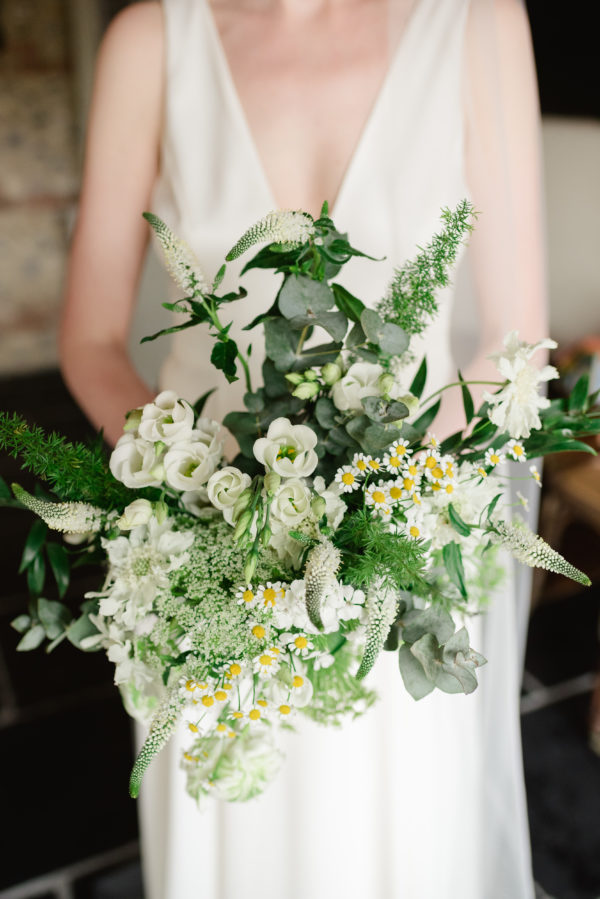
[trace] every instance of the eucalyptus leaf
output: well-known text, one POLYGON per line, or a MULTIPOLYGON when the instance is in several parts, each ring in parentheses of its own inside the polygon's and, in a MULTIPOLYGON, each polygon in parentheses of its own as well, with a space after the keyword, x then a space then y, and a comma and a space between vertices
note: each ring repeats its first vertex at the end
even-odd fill
POLYGON ((372 421, 385 424, 394 422, 403 419, 408 416, 409 411, 406 405, 398 401, 387 401, 378 396, 364 397, 361 401, 367 415, 372 421))
POLYGON ((284 372, 290 371, 296 359, 296 349, 298 345, 299 334, 292 331, 288 321, 279 318, 269 320, 264 323, 265 349, 268 358, 272 360, 277 370, 284 372))
POLYGON ((353 348, 366 342, 366 335, 360 323, 356 323, 352 328, 346 338, 345 342, 346 348, 353 348))
POLYGON ((288 394, 288 384, 283 373, 276 369, 272 360, 267 358, 263 363, 262 368, 262 374, 264 385, 264 391, 267 397, 272 398, 282 396, 288 394))
POLYGON ((336 423, 336 418, 339 413, 332 400, 326 397, 320 397, 315 405, 314 412, 318 423, 327 431, 335 427, 336 423))
POLYGON ((410 647, 406 644, 402 644, 399 649, 398 657, 400 671, 404 685, 408 692, 414 700, 419 700, 423 698, 433 691, 434 687, 434 683, 429 680, 421 664, 418 660, 411 652, 410 647))
POLYGON ((260 389, 254 393, 245 392, 243 399, 244 404, 247 410, 252 413, 259 413, 264 410, 265 404, 264 389, 260 389))
POLYGON ((63 632, 70 622, 72 618, 71 612, 65 605, 59 602, 53 601, 40 597, 37 604, 37 612, 39 620, 45 631, 46 635, 50 640, 54 640, 63 632))
POLYGON ((22 614, 13 619, 10 624, 13 629, 22 634, 30 628, 32 621, 31 616, 26 614, 22 614))
POLYGON ((17 645, 16 650, 20 652, 33 650, 40 646, 46 636, 44 628, 39 624, 37 624, 24 634, 24 635, 17 645))
POLYGON ((420 662, 427 677, 431 682, 435 683, 439 671, 441 650, 438 642, 432 633, 426 633, 410 647, 411 654, 420 662))
POLYGON ((342 342, 346 334, 348 325, 346 317, 341 312, 335 311, 311 315, 312 314, 297 316, 290 319, 290 326, 296 330, 300 330, 306 326, 313 327, 320 327, 328 332, 333 339, 342 342))
POLYGON ((335 299, 332 291, 324 282, 314 280, 305 276, 295 275, 290 275, 285 281, 280 291, 278 303, 281 314, 288 319, 309 314, 316 316, 328 311, 334 304, 335 299))
MULTIPOLYGON (((94 636, 100 632, 90 620, 87 614, 83 614, 69 625, 66 630, 66 638, 75 646, 81 649, 81 642, 88 637, 94 636)), ((101 648, 99 644, 97 647, 90 648, 95 651, 101 648)))
POLYGON ((452 618, 448 612, 440 606, 431 606, 425 609, 414 609, 404 614, 402 618, 402 639, 408 643, 414 643, 427 633, 432 633, 440 644, 444 643, 454 634, 455 628, 452 618))

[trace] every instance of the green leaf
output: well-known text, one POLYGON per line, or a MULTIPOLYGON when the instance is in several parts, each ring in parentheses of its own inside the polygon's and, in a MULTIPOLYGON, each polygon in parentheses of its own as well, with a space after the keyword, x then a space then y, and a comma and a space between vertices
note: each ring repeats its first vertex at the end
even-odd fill
POLYGON ((13 499, 11 490, 5 480, 0 476, 0 499, 11 501, 13 499))
POLYGON ((424 356, 422 361, 408 391, 419 399, 421 397, 426 383, 427 375, 427 358, 424 356))
POLYGON ((273 268, 277 271, 283 271, 295 264, 302 251, 302 248, 297 248, 283 252, 273 249, 271 244, 259 250, 257 254, 245 264, 241 271, 241 275, 254 268, 265 269, 273 268))
POLYGON ((214 346, 211 354, 210 361, 215 367, 223 372, 229 383, 233 383, 234 381, 238 380, 236 368, 237 346, 233 340, 227 338, 217 342, 214 346))
POLYGON ((433 691, 434 685, 427 677, 422 666, 412 653, 410 647, 406 644, 402 644, 399 650, 399 663, 400 671, 404 685, 410 695, 416 700, 420 700, 433 691))
POLYGON ((373 421, 384 424, 394 422, 406 418, 409 413, 407 406, 399 401, 387 401, 378 396, 371 396, 362 398, 361 402, 368 417, 373 421))
POLYGON ((345 343, 346 347, 351 348, 362 344, 366 342, 366 335, 360 323, 356 323, 352 328, 347 336, 345 343))
POLYGON ((53 601, 40 597, 37 604, 37 614, 49 640, 54 640, 66 629, 72 618, 70 611, 65 605, 59 602, 53 601))
POLYGON ((68 553, 63 545, 58 543, 48 543, 46 546, 46 551, 55 580, 57 584, 59 597, 63 598, 68 588, 70 579, 70 566, 68 553))
POLYGON ((572 413, 581 412, 585 409, 589 388, 589 374, 585 373, 579 378, 568 399, 568 410, 572 413))
POLYGON ((412 644, 428 633, 432 633, 440 644, 444 643, 454 634, 455 628, 452 618, 448 612, 440 606, 431 606, 425 609, 415 609, 405 613, 402 617, 402 639, 407 643, 412 644))
POLYGON ((288 384, 283 373, 278 371, 270 359, 265 359, 262 366, 262 374, 264 386, 264 390, 267 397, 272 398, 282 396, 288 394, 288 384))
POLYGON ((443 561, 448 574, 451 580, 458 588, 463 598, 467 599, 467 594, 465 584, 465 579, 461 548, 456 542, 450 542, 443 547, 442 552, 443 561))
POLYGON ((194 415, 196 419, 201 416, 205 405, 210 396, 214 393, 217 388, 212 388, 208 390, 197 399, 193 405, 194 415))
POLYGON ((214 294, 220 285, 225 275, 226 271, 226 266, 224 263, 219 269, 213 281, 212 288, 212 293, 214 294))
POLYGON ((441 405, 441 400, 439 400, 426 410, 417 420, 413 422, 413 429, 423 435, 428 429, 438 413, 441 405))
MULTIPOLYGON (((498 429, 489 419, 485 418, 477 422, 473 429, 472 433, 463 442, 464 447, 477 446, 487 442, 495 435, 498 429)), ((481 408, 477 414, 481 415, 481 408)))
POLYGON ((299 339, 299 333, 292 330, 289 323, 281 318, 267 320, 264 324, 265 350, 267 355, 273 362, 277 371, 289 372, 296 360, 296 351, 299 339))
POLYGON ((451 453, 460 447, 463 442, 463 433, 461 429, 443 440, 440 446, 440 451, 442 455, 451 453))
POLYGON ((366 309, 362 312, 360 323, 370 343, 378 345, 384 353, 391 355, 401 355, 408 347, 409 339, 406 333, 397 325, 386 322, 373 310, 366 309))
POLYGON ((11 621, 11 627, 17 631, 17 632, 22 634, 30 628, 32 621, 30 615, 22 614, 16 618, 11 621))
POLYGON ((255 414, 261 412, 265 407, 264 390, 260 389, 254 393, 250 393, 248 392, 244 394, 243 401, 245 406, 248 411, 255 414))
POLYGON ((333 402, 328 398, 322 397, 317 400, 314 411, 318 424, 327 431, 328 431, 334 428, 336 424, 336 417, 339 413, 333 402))
POLYGON ((333 339, 339 342, 343 341, 347 331, 348 325, 346 317, 340 312, 336 311, 324 312, 317 315, 311 314, 296 316, 288 320, 290 325, 294 330, 299 330, 305 327, 320 327, 327 331, 333 339))
POLYGON ((439 670, 440 658, 440 648, 438 642, 432 633, 426 633, 410 647, 411 653, 420 663, 428 679, 435 684, 439 670))
POLYGON ((490 521, 497 504, 502 497, 502 493, 498 493, 492 500, 487 508, 487 520, 490 521))
POLYGON ((47 525, 40 519, 36 519, 30 529, 24 548, 18 571, 20 575, 33 561, 40 553, 47 535, 47 525))
POLYGON ((454 507, 451 502, 448 506, 448 514, 450 523, 455 530, 462 536, 469 536, 471 532, 471 527, 466 524, 454 507))
POLYGON ((33 560, 27 569, 27 580, 29 592, 35 597, 39 596, 43 589, 45 581, 46 567, 44 556, 40 554, 35 556, 33 560))
POLYGON ((541 432, 533 432, 529 438, 523 442, 528 458, 563 452, 584 452, 592 455, 596 455, 595 450, 585 442, 569 438, 541 432))
POLYGON ((335 304, 340 311, 350 320, 356 323, 360 323, 360 317, 365 308, 364 304, 361 300, 354 296, 341 285, 334 282, 331 286, 335 299, 335 304))
POLYGON ((290 275, 285 281, 280 291, 278 303, 281 314, 286 318, 291 319, 309 314, 316 316, 328 311, 334 304, 335 299, 332 291, 327 284, 304 276, 290 275))
MULTIPOLYGON (((83 614, 72 622, 67 628, 66 633, 67 639, 75 646, 81 649, 81 643, 85 638, 93 636, 99 633, 96 627, 90 620, 87 614, 83 614)), ((102 647, 98 646, 91 648, 95 651, 102 647)))
POLYGON ((46 635, 43 627, 38 624, 25 633, 23 637, 17 645, 16 650, 20 652, 33 650, 40 646, 46 635))
POLYGON ((471 422, 474 416, 474 404, 470 390, 464 379, 459 369, 458 374, 458 378, 460 382, 465 416, 467 425, 471 422))
POLYGON ((165 328, 158 331, 151 335, 144 336, 140 342, 141 344, 153 341, 162 336, 178 332, 193 327, 206 321, 208 317, 208 315, 204 318, 200 318, 197 316, 192 317, 191 319, 184 323, 165 328))

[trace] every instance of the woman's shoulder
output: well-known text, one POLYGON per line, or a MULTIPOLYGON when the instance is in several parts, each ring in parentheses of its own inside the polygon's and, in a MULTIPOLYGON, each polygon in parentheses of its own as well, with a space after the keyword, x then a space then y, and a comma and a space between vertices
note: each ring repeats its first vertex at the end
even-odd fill
POLYGON ((164 23, 161 3, 154 0, 144 0, 129 5, 119 12, 112 20, 108 28, 103 41, 103 50, 106 54, 115 55, 127 54, 129 58, 136 62, 143 59, 147 66, 149 60, 156 58, 160 59, 163 53, 164 37, 164 23))

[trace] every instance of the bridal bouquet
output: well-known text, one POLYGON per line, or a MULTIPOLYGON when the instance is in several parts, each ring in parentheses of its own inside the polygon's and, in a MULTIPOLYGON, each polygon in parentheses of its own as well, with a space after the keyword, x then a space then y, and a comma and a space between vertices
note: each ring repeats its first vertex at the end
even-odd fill
POLYGON ((56 435, 47 436, 15 416, 0 416, 0 444, 46 481, 54 495, 4 488, 3 503, 31 509, 41 519, 33 528, 23 558, 33 595, 29 611, 12 622, 22 636, 18 649, 31 649, 48 640, 50 650, 65 638, 84 650, 105 649, 129 714, 149 724, 149 735, 134 766, 130 788, 135 797, 145 768, 179 726, 187 739, 182 759, 191 796, 243 801, 262 791, 281 763, 276 735, 299 715, 331 725, 364 712, 376 698, 365 679, 383 649, 397 652, 403 685, 416 700, 437 688, 449 693, 474 691, 483 657, 470 646, 467 625, 470 614, 481 612, 502 577, 506 550, 526 565, 546 567, 586 584, 590 581, 511 514, 505 460, 522 463, 525 478, 540 479, 531 458, 565 450, 590 450, 578 438, 600 430, 585 377, 578 382, 568 400, 549 401, 539 393, 539 385, 558 375, 553 366, 535 367, 535 351, 555 346, 549 339, 528 346, 513 331, 495 357, 499 373, 478 411, 462 375, 446 387, 462 391, 466 427, 440 442, 434 437, 441 389, 424 399, 427 374, 425 358, 407 384, 411 336, 422 332, 436 313, 436 290, 445 285, 459 246, 472 227, 472 207, 466 202, 443 214, 443 230, 412 260, 396 271, 384 297, 371 309, 334 279, 344 264, 361 253, 334 227, 325 205, 317 221, 302 212, 274 212, 247 231, 225 258, 231 261, 259 243, 266 244, 244 267, 271 269, 280 277, 274 302, 246 328, 264 328, 265 348, 261 386, 252 385, 248 353, 235 343, 225 320, 230 303, 242 300, 246 291, 218 294, 226 266, 209 282, 191 251, 156 217, 148 215, 184 299, 166 306, 186 317, 168 332, 201 324, 215 335, 211 361, 229 382, 245 378, 245 411, 230 412, 221 424, 201 415, 206 395, 194 405, 167 389, 128 416, 123 433, 107 463, 101 446, 70 445, 56 435), (74 611, 61 601, 67 588, 69 567, 91 557, 105 560, 106 581, 74 611), (46 556, 58 582, 59 601, 42 597, 46 556), (241 451, 231 462, 223 457, 224 427, 234 435, 241 451), (63 532, 68 543, 44 543, 48 528, 63 532), (325 342, 315 344, 314 331, 325 335, 325 342))

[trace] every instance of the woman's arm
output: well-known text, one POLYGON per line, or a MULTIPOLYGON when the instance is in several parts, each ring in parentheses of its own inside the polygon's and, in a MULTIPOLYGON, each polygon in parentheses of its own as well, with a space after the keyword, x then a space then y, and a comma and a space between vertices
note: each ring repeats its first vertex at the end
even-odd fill
POLYGON ((117 16, 107 31, 98 56, 95 85, 90 114, 79 213, 71 248, 60 336, 61 367, 67 385, 92 422, 105 430, 106 439, 114 443, 121 433, 126 411, 150 400, 152 394, 135 371, 127 355, 127 337, 147 241, 147 226, 141 215, 149 206, 152 189, 157 176, 162 108, 163 76, 163 29, 160 5, 152 1, 133 5, 117 16))

